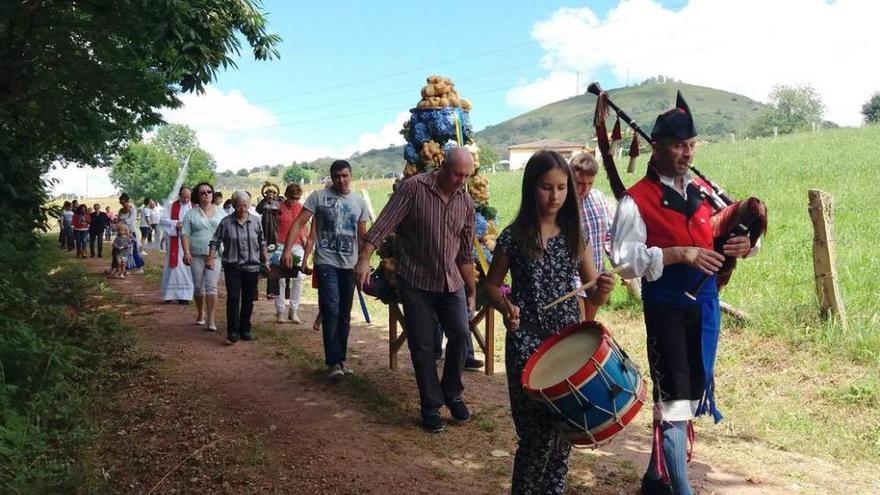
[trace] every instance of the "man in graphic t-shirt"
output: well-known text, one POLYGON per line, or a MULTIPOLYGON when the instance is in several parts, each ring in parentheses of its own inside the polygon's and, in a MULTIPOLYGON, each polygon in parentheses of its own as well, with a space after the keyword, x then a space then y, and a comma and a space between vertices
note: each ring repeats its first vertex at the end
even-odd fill
MULTIPOLYGON (((351 166, 346 160, 336 160, 330 167, 332 186, 315 191, 308 197, 288 234, 283 254, 284 266, 292 267, 291 247, 296 243, 295 238, 311 217, 315 216, 316 232, 315 265, 318 281, 319 307, 321 312, 325 357, 329 379, 336 380, 353 372, 346 360, 347 344, 350 326, 350 318, 355 282, 353 270, 358 258, 359 248, 366 230, 365 225, 369 215, 365 201, 360 195, 350 191, 351 166)), ((302 259, 303 273, 310 273, 306 259, 302 259)))

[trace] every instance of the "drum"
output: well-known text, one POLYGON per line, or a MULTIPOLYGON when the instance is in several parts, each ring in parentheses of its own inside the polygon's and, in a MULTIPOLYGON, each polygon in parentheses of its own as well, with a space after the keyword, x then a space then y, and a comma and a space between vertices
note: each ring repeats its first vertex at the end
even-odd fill
POLYGON ((597 446, 605 443, 632 421, 646 400, 646 386, 639 370, 613 339, 607 329, 598 322, 585 322, 567 327, 557 334, 548 338, 527 361, 522 376, 522 386, 532 398, 541 402, 552 412, 559 416, 562 436, 575 446, 597 446))

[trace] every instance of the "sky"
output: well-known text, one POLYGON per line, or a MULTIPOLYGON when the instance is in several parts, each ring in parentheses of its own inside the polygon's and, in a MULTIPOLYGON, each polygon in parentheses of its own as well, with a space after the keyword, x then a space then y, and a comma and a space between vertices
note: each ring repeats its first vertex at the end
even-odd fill
MULTIPOLYGON (((281 35, 280 59, 257 62, 246 49, 236 60, 238 68, 219 73, 218 80, 203 94, 183 94, 184 107, 162 112, 168 122, 185 124, 196 130, 200 145, 215 157, 220 171, 309 160, 324 156, 348 157, 354 152, 403 144, 399 129, 419 99, 426 77, 435 73, 452 78, 460 95, 473 101, 471 119, 477 130, 583 91, 595 79, 605 88, 621 87, 661 74, 684 82, 726 90, 765 102, 775 85, 811 85, 825 101, 826 119, 847 126, 861 125, 861 105, 880 89, 880 66, 875 61, 878 44, 875 23, 880 17, 880 2, 873 0, 610 0, 578 2, 506 0, 425 2, 361 1, 292 2, 284 0, 264 0, 269 32, 281 35)), ((105 170, 86 170, 69 167, 51 173, 60 181, 53 190, 98 196, 116 193, 105 170)))

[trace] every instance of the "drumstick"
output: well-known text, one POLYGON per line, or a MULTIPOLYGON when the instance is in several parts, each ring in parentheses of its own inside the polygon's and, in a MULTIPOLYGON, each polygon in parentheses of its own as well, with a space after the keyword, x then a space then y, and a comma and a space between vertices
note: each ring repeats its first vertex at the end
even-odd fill
MULTIPOLYGON (((598 278, 592 280, 569 292, 543 307, 542 310, 547 310, 591 287, 597 282, 598 278)), ((616 267, 607 273, 616 274, 630 266, 626 262, 616 267)))

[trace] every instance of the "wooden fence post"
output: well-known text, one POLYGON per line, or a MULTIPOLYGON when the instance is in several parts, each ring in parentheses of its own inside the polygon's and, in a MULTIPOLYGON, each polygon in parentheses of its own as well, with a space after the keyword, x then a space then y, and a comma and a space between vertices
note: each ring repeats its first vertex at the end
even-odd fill
POLYGON ((847 324, 843 301, 841 296, 837 277, 836 264, 836 243, 833 233, 833 219, 832 196, 820 190, 812 189, 808 191, 809 205, 809 210, 814 230, 813 251, 814 269, 816 288, 821 313, 823 317, 836 317, 845 329, 847 324))

